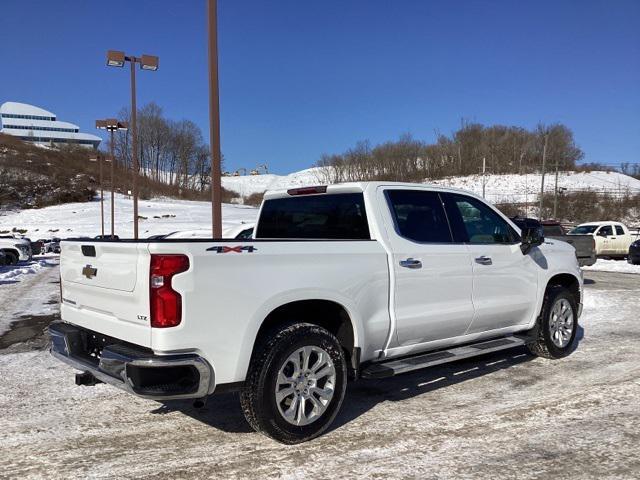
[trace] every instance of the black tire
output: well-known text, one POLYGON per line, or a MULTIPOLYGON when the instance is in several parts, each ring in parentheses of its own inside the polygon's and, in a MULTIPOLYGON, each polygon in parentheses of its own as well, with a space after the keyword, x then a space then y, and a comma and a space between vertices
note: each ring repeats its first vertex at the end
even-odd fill
POLYGON ((13 252, 8 251, 10 252, 5 252, 6 256, 6 265, 15 265, 18 263, 19 259, 18 255, 13 252))
POLYGON ((240 402, 247 421, 255 430, 285 444, 294 444, 304 442, 314 438, 326 431, 338 413, 345 395, 347 376, 347 371, 345 355, 336 337, 325 329, 313 324, 298 323, 284 326, 262 338, 253 356, 246 379, 240 393, 240 402), (335 381, 333 395, 322 414, 310 424, 302 426, 294 425, 288 422, 279 411, 275 396, 277 378, 279 370, 290 356, 299 349, 306 346, 319 347, 329 354, 335 370, 335 381))
POLYGON ((578 312, 576 300, 573 294, 567 289, 561 286, 549 286, 546 290, 541 313, 534 328, 530 333, 535 340, 526 345, 534 355, 549 359, 557 359, 565 357, 572 351, 578 326, 578 312), (552 339, 550 324, 552 316, 552 310, 556 302, 563 299, 569 302, 572 313, 572 332, 566 345, 562 347, 556 345, 552 339))

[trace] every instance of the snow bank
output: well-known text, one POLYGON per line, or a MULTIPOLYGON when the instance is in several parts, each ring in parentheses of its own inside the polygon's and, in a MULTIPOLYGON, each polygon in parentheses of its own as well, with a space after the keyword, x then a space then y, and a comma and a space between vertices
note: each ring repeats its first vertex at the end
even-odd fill
POLYGON ((36 274, 51 263, 46 260, 37 260, 24 264, 20 264, 16 266, 0 266, 0 281, 5 280, 12 280, 16 281, 20 279, 21 276, 32 274, 36 274))
POLYGON ((640 274, 640 265, 632 265, 625 261, 619 260, 610 260, 598 259, 594 265, 582 267, 583 270, 588 271, 597 271, 610 272, 623 273, 640 274))

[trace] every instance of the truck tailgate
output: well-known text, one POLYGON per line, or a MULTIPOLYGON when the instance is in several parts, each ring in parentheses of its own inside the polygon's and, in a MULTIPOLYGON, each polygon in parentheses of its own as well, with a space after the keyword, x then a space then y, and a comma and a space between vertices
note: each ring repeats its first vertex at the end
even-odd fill
POLYGON ((150 257, 146 243, 72 241, 63 243, 60 264, 62 297, 61 308, 62 319, 82 327, 115 337, 143 346, 150 347, 151 331, 149 324, 149 302, 148 285, 150 257))

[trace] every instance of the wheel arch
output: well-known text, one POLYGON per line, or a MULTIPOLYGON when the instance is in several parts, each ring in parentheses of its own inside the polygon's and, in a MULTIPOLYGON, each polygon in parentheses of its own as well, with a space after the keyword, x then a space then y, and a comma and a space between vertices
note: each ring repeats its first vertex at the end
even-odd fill
POLYGON ((560 286, 568 289, 574 296, 578 305, 582 302, 580 285, 580 281, 575 275, 568 273, 560 273, 551 277, 547 283, 545 291, 553 286, 560 286))
POLYGON ((20 261, 20 253, 18 250, 18 249, 10 247, 1 247, 0 250, 1 250, 6 254, 11 254, 16 256, 16 260, 19 261, 20 261))
MULTIPOLYGON (((349 309, 342 303, 333 299, 321 298, 310 298, 289 301, 271 309, 260 324, 252 340, 251 355, 252 359, 260 340, 266 335, 281 326, 296 323, 309 323, 323 327, 336 336, 346 355, 348 365, 353 369, 357 369, 360 359, 359 332, 356 319, 349 309)), ((245 374, 249 366, 249 361, 246 366, 245 374)))

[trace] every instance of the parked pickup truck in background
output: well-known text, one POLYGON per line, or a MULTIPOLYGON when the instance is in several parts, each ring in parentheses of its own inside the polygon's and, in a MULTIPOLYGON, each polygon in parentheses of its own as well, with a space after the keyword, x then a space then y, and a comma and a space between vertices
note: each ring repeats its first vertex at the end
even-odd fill
POLYGON ((588 235, 592 236, 595 242, 596 250, 596 255, 600 256, 624 258, 628 255, 630 245, 638 238, 631 234, 628 228, 623 223, 608 221, 602 222, 592 222, 579 225, 568 233, 569 236, 580 235, 588 235))
POLYGON ((81 371, 75 382, 90 385, 102 380, 139 396, 161 400, 191 397, 200 406, 210 394, 239 389, 242 408, 251 427, 284 443, 297 443, 317 436, 327 429, 341 408, 348 379, 385 377, 520 345, 545 358, 560 358, 571 352, 582 304, 582 276, 572 247, 562 242, 544 243, 537 229, 520 229, 497 209, 471 193, 435 186, 376 182, 300 188, 266 193, 252 239, 217 239, 93 240, 63 241, 61 259, 61 322, 50 325, 53 355, 81 371))
POLYGON ((541 222, 543 230, 544 237, 551 239, 560 240, 570 244, 575 248, 577 260, 580 266, 589 266, 594 265, 597 259, 596 250, 596 244, 592 235, 582 235, 578 234, 568 235, 562 226, 558 221, 550 220, 544 220, 541 222))
POLYGON ((564 241, 574 247, 576 257, 580 266, 589 266, 594 264, 597 259, 595 251, 595 241, 591 235, 576 235, 568 236, 560 223, 554 220, 548 220, 540 221, 536 219, 517 216, 510 219, 521 229, 526 227, 539 229, 544 238, 564 241))
POLYGON ((7 235, 5 236, 0 236, 0 248, 4 253, 4 263, 8 265, 14 265, 21 261, 27 261, 32 259, 31 242, 28 240, 17 238, 7 235))

